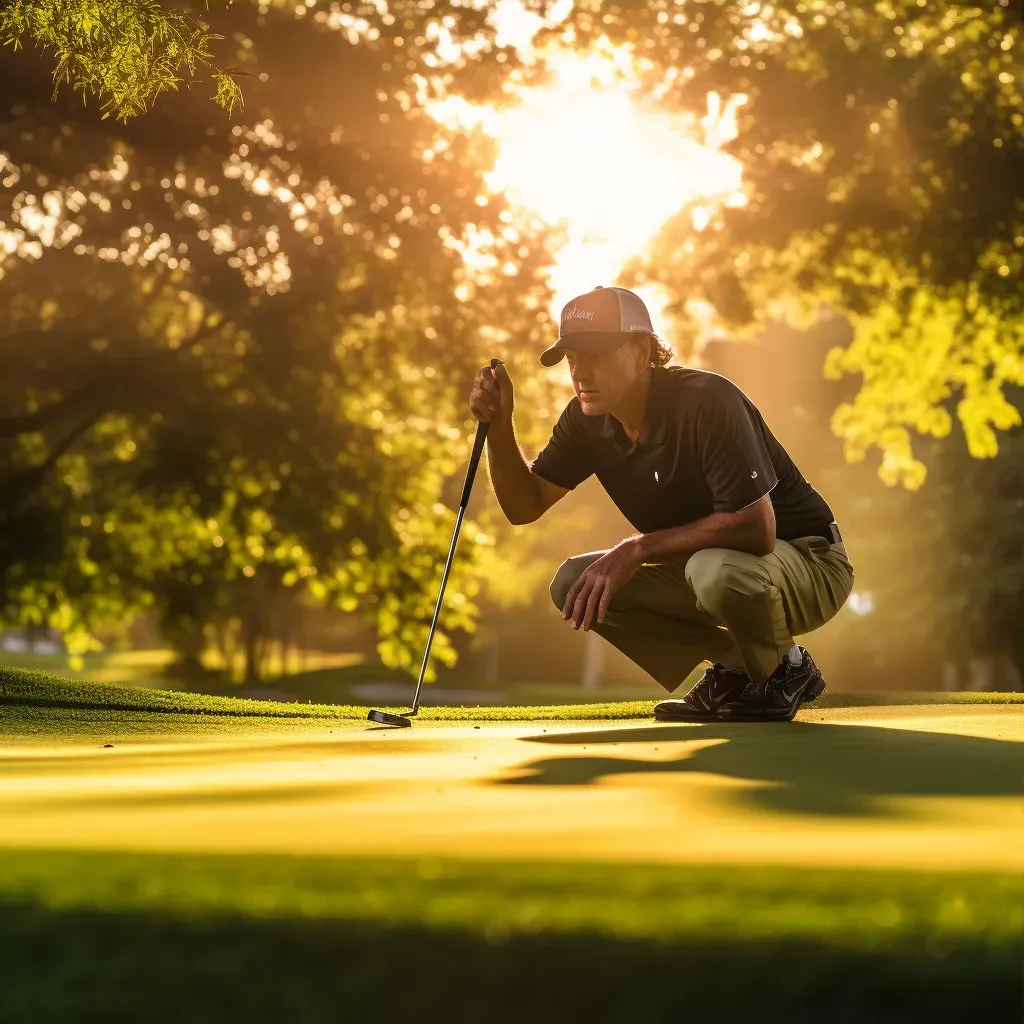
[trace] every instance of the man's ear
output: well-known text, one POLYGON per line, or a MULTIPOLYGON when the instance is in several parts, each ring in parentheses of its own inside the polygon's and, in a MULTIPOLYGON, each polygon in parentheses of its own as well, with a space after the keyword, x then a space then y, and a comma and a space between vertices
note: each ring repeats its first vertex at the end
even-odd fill
POLYGON ((642 334, 639 339, 639 343, 641 358, 641 366, 647 366, 652 362, 656 349, 656 343, 654 334, 642 334))

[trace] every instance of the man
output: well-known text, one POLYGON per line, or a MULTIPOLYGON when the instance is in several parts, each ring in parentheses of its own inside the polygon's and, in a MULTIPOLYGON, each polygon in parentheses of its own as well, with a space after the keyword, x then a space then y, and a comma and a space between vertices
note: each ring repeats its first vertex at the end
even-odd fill
POLYGON ((469 401, 477 419, 489 423, 487 439, 490 474, 501 509, 514 525, 534 522, 559 499, 595 472, 613 501, 638 532, 610 549, 571 556, 558 570, 549 589, 553 599, 573 628, 594 629, 672 692, 702 660, 713 663, 683 699, 662 701, 655 709, 658 719, 681 721, 740 720, 791 720, 801 704, 819 697, 826 684, 808 651, 793 641, 831 619, 848 598, 854 584, 853 570, 830 507, 799 471, 749 398, 727 378, 709 371, 666 365, 672 354, 655 335, 645 303, 629 289, 599 286, 563 307, 558 340, 539 357, 547 367, 566 357, 576 394, 559 417, 548 443, 531 464, 523 460, 512 427, 513 387, 504 365, 480 370, 469 401))

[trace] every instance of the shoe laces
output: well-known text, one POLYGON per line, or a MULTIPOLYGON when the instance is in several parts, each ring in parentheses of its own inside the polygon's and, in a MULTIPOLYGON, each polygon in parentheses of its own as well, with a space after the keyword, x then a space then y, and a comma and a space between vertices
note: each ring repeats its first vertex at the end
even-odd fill
MULTIPOLYGON (((778 668, 771 675, 760 681, 751 680, 745 688, 741 696, 744 698, 755 699, 763 699, 767 694, 769 686, 773 680, 777 679, 778 668)), ((783 669, 783 674, 788 674, 792 667, 786 658, 778 667, 783 669)))
POLYGON ((739 671, 728 668, 721 663, 715 663, 711 670, 715 682, 725 683, 729 682, 731 677, 744 677, 747 675, 745 671, 739 671))
POLYGON ((735 670, 727 667, 720 663, 715 663, 714 668, 715 674, 719 676, 733 676, 731 675, 741 676, 746 675, 745 670, 735 670))
POLYGON ((759 682, 752 679, 745 687, 741 694, 741 699, 761 699, 764 697, 767 685, 767 679, 759 682))

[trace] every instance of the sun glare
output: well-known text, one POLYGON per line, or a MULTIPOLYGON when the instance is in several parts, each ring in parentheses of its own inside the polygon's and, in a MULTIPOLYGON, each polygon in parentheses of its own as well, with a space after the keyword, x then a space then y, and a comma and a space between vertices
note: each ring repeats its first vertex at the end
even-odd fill
MULTIPOLYGON (((607 48, 584 56, 567 51, 547 55, 555 77, 543 88, 518 90, 516 106, 501 111, 452 99, 436 104, 431 113, 442 122, 466 126, 479 125, 499 143, 497 160, 484 179, 493 192, 503 191, 521 209, 564 231, 565 242, 554 256, 550 281, 554 291, 553 316, 574 295, 600 284, 613 284, 627 261, 642 254, 669 217, 688 206, 695 233, 707 227, 714 204, 744 205, 741 164, 719 148, 736 135, 735 114, 743 96, 723 104, 715 93, 709 96, 706 116, 674 116, 656 107, 631 75, 628 53, 607 48)), ((650 306, 656 329, 671 334, 665 308, 667 297, 658 285, 636 289, 650 306)))

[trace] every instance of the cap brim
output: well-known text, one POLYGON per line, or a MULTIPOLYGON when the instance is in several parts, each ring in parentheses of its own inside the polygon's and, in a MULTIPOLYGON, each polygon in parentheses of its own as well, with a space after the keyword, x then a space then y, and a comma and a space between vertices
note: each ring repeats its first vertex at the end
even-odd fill
POLYGON ((620 331, 616 332, 580 331, 563 335, 551 346, 540 354, 540 363, 545 366, 553 366, 562 359, 567 349, 594 355, 604 355, 614 351, 639 332, 620 331))

